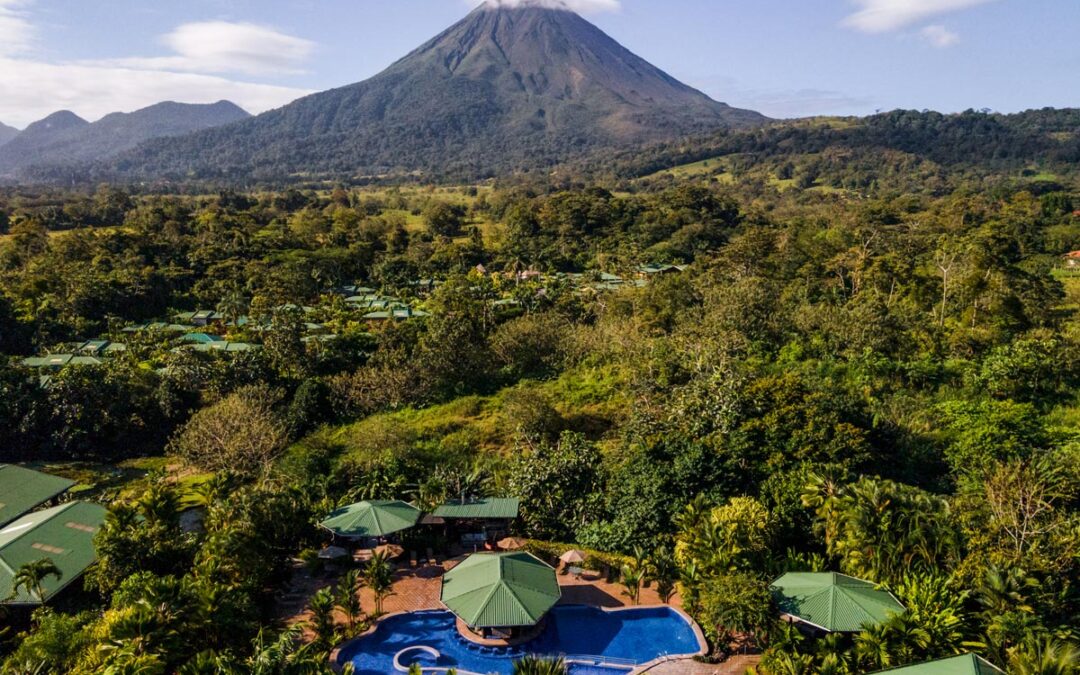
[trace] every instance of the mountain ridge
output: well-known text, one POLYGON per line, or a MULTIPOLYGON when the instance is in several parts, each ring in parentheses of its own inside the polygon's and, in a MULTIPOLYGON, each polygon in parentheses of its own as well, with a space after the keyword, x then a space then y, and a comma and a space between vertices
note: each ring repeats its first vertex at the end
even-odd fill
POLYGON ((742 127, 766 122, 766 117, 717 102, 636 56, 573 11, 530 4, 519 7, 484 5, 368 80, 304 97, 290 104, 239 123, 182 137, 149 141, 118 158, 116 166, 120 176, 146 178, 266 179, 301 176, 353 176, 419 172, 433 176, 484 176, 548 168, 591 149, 624 146, 724 127, 742 127))
POLYGON ((0 146, 2 146, 17 136, 21 132, 17 129, 0 122, 0 146))
POLYGON ((34 166, 62 166, 110 158, 153 138, 177 136, 245 119, 251 116, 230 101, 221 101, 211 104, 189 104, 166 101, 128 113, 112 113, 91 124, 69 111, 60 111, 32 124, 0 148, 0 173, 15 173, 34 166))

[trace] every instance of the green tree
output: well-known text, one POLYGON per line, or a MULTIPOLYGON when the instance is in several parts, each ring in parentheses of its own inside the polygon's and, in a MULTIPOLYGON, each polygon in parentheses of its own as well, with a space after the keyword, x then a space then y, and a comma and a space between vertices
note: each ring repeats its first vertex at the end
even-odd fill
POLYGON ((17 569, 12 579, 12 598, 18 597, 21 591, 25 591, 31 599, 36 598, 38 602, 44 603, 46 598, 44 584, 47 579, 53 578, 59 581, 62 577, 62 572, 50 558, 43 558, 36 561, 25 563, 17 569))

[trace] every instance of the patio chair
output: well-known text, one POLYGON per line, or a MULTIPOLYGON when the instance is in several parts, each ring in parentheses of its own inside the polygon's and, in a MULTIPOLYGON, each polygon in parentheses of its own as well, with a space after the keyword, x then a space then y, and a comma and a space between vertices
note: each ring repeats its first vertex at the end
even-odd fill
POLYGON ((417 559, 417 555, 416 551, 410 551, 410 566, 416 569, 418 560, 417 559))
POLYGON ((427 559, 428 565, 435 566, 436 562, 433 550, 432 548, 427 548, 426 552, 427 554, 427 559))

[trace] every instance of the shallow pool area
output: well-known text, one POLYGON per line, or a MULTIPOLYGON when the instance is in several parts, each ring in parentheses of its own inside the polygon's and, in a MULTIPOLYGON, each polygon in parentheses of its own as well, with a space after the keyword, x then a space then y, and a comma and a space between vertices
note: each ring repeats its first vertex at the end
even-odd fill
POLYGON ((703 648, 691 623, 680 613, 668 607, 635 608, 613 611, 581 606, 559 606, 553 609, 540 636, 523 646, 507 649, 480 647, 465 640, 457 631, 454 614, 444 611, 423 611, 387 617, 372 633, 344 646, 338 656, 339 664, 352 663, 358 675, 395 675, 415 662, 426 672, 443 672, 453 668, 463 673, 512 675, 514 661, 528 654, 566 657, 573 675, 624 675, 634 668, 663 657, 695 655, 703 648))

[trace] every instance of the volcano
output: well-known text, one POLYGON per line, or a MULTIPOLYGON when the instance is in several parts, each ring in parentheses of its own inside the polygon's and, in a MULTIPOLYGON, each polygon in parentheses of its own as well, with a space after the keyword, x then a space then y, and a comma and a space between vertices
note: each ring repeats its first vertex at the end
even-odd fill
POLYGON ((238 123, 182 137, 152 141, 123 156, 116 168, 127 174, 158 177, 238 178, 337 177, 418 172, 431 176, 487 176, 542 169, 590 151, 673 138, 702 131, 759 124, 766 119, 759 114, 725 105, 682 83, 630 52, 590 22, 551 0, 518 0, 511 5, 493 0, 477 8, 464 19, 367 81, 305 97, 284 107, 238 123))

